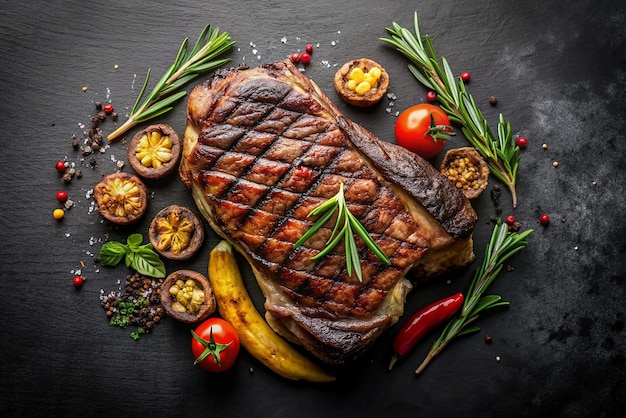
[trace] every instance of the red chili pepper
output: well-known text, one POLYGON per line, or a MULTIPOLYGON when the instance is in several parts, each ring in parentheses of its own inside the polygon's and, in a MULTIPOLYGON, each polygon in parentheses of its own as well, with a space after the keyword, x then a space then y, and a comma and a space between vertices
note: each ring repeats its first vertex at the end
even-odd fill
POLYGON ((433 303, 413 314, 409 320, 400 328, 393 341, 393 353, 389 366, 390 371, 394 364, 409 353, 421 338, 438 325, 451 319, 462 306, 464 299, 462 292, 458 293, 433 303))

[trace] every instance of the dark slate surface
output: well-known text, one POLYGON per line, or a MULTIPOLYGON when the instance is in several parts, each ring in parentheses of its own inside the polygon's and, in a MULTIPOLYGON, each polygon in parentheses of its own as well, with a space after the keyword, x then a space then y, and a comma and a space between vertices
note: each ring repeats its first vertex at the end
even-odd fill
MULTIPOLYGON (((88 2, 73 0, 41 2, 4 2, 0 19, 0 120, 2 125, 0 236, 0 415, 5 416, 102 416, 108 413, 143 416, 299 417, 380 416, 540 416, 595 417, 616 416, 626 397, 625 378, 624 176, 626 89, 626 11, 622 2, 596 1, 555 2, 478 0, 471 2, 382 2, 264 1, 122 1, 88 2), (391 91, 397 95, 393 112, 423 101, 424 89, 409 75, 405 59, 379 40, 393 20, 410 27, 417 6, 423 33, 429 33, 440 56, 446 56, 454 72, 470 71, 473 77, 468 87, 492 124, 500 111, 512 122, 514 134, 529 138, 519 172, 519 206, 513 211, 507 192, 502 193, 503 216, 514 214, 526 227, 535 229, 527 249, 511 262, 515 269, 498 279, 491 290, 511 302, 511 308, 480 320, 481 333, 456 341, 417 379, 412 374, 436 335, 430 335, 407 360, 386 372, 392 331, 385 334, 367 357, 338 371, 338 382, 324 385, 291 382, 274 375, 244 351, 233 371, 216 377, 193 367, 189 346, 189 327, 168 319, 136 343, 129 336, 130 331, 108 326, 99 302, 100 291, 116 290, 126 272, 124 268, 104 269, 92 262, 105 236, 119 240, 132 232, 146 232, 150 217, 167 204, 193 204, 177 177, 149 185, 153 197, 146 220, 132 228, 116 228, 101 220, 88 193, 103 175, 116 170, 115 161, 125 159, 125 146, 119 142, 98 156, 95 170, 70 146, 72 135, 81 136, 97 101, 112 102, 123 118, 135 99, 148 66, 156 80, 170 64, 183 37, 194 39, 207 22, 229 32, 237 44, 231 55, 233 64, 253 65, 282 59, 311 42, 317 47, 305 73, 316 81, 346 114, 385 140, 393 141, 394 117, 386 113, 387 101, 367 111, 342 104, 331 85, 336 68, 352 58, 369 57, 381 63, 391 74, 391 91), (58 158, 80 165, 85 176, 64 187, 53 167, 58 158), (76 203, 61 223, 52 219, 56 190, 65 189, 76 203), (87 281, 81 291, 75 291, 70 280, 82 260, 87 281), (553 218, 549 228, 541 227, 537 218, 546 211, 553 218), (486 103, 491 94, 501 99, 495 109, 486 103), (493 335, 493 345, 484 344, 483 334, 493 335)), ((471 270, 416 290, 409 297, 407 312, 466 287, 471 270)), ((487 192, 474 203, 480 217, 475 234, 476 252, 481 258, 495 210, 487 192)), ((187 263, 168 263, 168 269, 184 267, 205 272, 207 255, 218 238, 210 232, 201 254, 187 263)), ((182 133, 185 122, 184 106, 159 119, 182 133)), ((262 300, 246 265, 241 265, 256 303, 262 300)), ((450 146, 466 144, 461 134, 450 146)))

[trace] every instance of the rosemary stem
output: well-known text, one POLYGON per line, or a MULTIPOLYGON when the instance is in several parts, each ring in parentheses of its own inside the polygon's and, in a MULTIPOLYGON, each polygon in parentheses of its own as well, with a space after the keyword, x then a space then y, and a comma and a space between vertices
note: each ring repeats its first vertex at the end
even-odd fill
POLYGON ((107 136, 107 140, 112 141, 116 139, 120 136, 122 135, 130 129, 137 125, 138 123, 132 115, 126 120, 126 121, 107 136))

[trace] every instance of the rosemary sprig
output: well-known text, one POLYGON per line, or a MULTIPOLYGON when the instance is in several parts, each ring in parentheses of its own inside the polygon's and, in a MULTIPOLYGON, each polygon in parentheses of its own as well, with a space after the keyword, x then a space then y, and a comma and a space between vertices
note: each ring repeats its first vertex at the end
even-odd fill
POLYGON ((362 281, 362 272, 360 262, 360 258, 354 235, 356 233, 363 241, 370 250, 381 260, 389 266, 391 262, 378 246, 363 226, 358 220, 350 211, 347 205, 344 195, 344 184, 341 183, 338 193, 311 211, 307 217, 321 215, 317 220, 295 244, 295 248, 299 247, 318 231, 333 215, 337 210, 337 219, 331 235, 326 244, 326 247, 311 259, 317 260, 325 256, 333 250, 343 238, 346 257, 346 269, 349 276, 354 272, 359 280, 362 281))
POLYGON ((411 61, 409 69, 416 79, 426 87, 435 91, 442 108, 448 115, 453 122, 461 126, 462 131, 468 140, 480 153, 487 161, 492 174, 506 184, 512 196, 513 208, 517 205, 516 185, 518 168, 520 157, 520 150, 512 138, 511 124, 505 121, 503 115, 499 115, 497 139, 471 95, 467 91, 464 83, 460 78, 455 78, 446 59, 441 56, 440 63, 429 36, 425 35, 423 41, 420 33, 417 12, 414 13, 414 34, 407 29, 394 22, 392 28, 385 28, 392 38, 379 38, 384 42, 391 44, 411 61))
POLYGON ((219 67, 231 60, 227 58, 215 59, 220 55, 224 53, 235 43, 226 32, 220 34, 217 28, 213 29, 211 25, 207 25, 201 33, 193 48, 189 51, 189 41, 186 37, 180 47, 175 60, 144 100, 142 101, 150 76, 151 69, 147 70, 145 81, 127 120, 107 137, 108 141, 114 140, 139 123, 152 119, 170 111, 175 103, 186 95, 187 91, 179 91, 183 86, 201 74, 219 67))
POLYGON ((478 327, 470 326, 483 312, 496 307, 508 306, 509 302, 501 300, 500 295, 484 295, 488 288, 501 271, 506 260, 524 248, 527 243, 526 238, 534 231, 528 230, 521 233, 508 231, 508 226, 499 219, 494 228, 490 241, 487 246, 483 261, 479 269, 475 272, 466 295, 459 317, 453 319, 447 324, 439 338, 434 342, 428 354, 421 364, 414 372, 419 375, 435 356, 439 354, 451 341, 457 337, 479 331, 478 327))

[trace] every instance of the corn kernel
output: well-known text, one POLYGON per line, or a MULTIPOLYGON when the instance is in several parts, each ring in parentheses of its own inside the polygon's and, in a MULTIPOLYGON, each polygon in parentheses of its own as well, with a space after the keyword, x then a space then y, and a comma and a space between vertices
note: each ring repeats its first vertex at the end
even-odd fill
POLYGON ((371 85, 367 82, 363 81, 357 85, 356 90, 355 90, 357 94, 362 95, 366 94, 371 88, 371 85))
POLYGON ((375 79, 377 80, 380 79, 382 73, 380 68, 376 67, 372 67, 369 71, 368 73, 375 79))
POLYGON ((356 89, 357 83, 355 80, 348 80, 348 82, 346 84, 346 88, 349 90, 353 91, 356 89))
POLYGON ((172 308, 176 311, 181 313, 185 313, 186 311, 186 307, 180 303, 179 302, 175 302, 172 304, 172 308))
POLYGON ((369 72, 364 74, 363 79, 362 81, 367 82, 372 86, 375 84, 377 84, 377 79, 374 77, 373 77, 369 72))
POLYGON ((355 80, 357 84, 361 82, 363 79, 364 75, 364 71, 359 67, 354 67, 350 72, 348 78, 350 80, 355 80))

